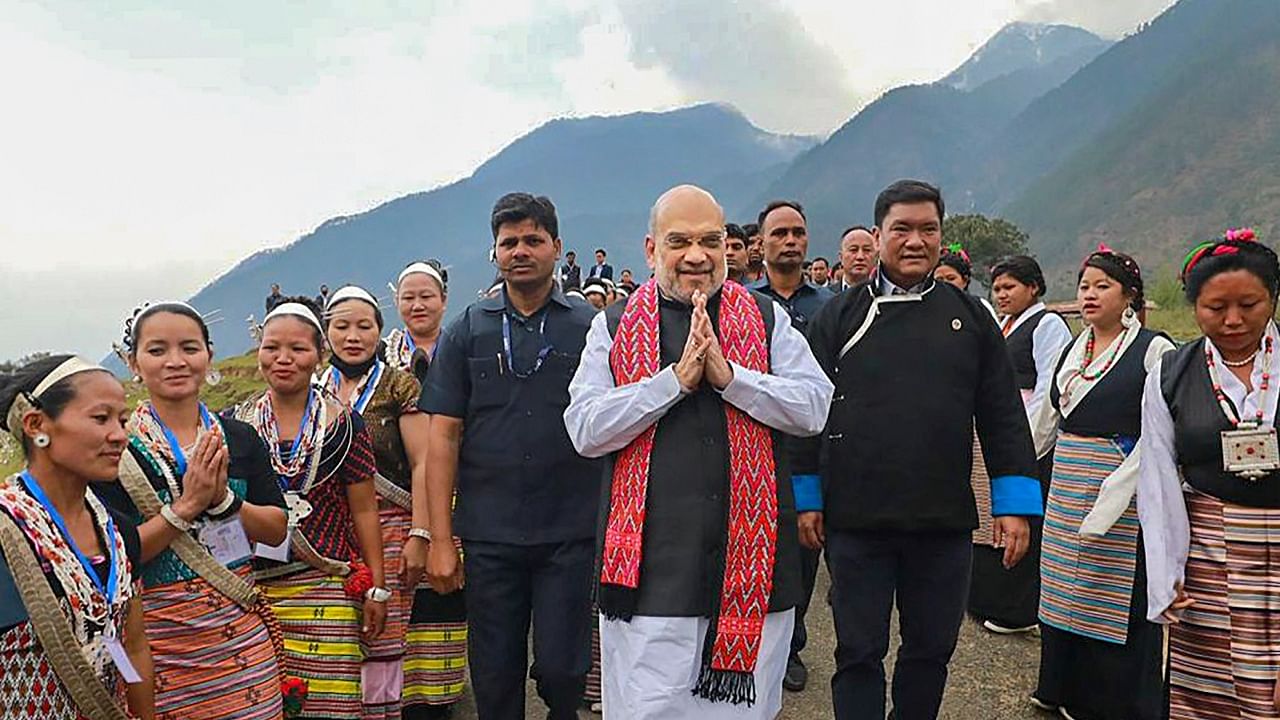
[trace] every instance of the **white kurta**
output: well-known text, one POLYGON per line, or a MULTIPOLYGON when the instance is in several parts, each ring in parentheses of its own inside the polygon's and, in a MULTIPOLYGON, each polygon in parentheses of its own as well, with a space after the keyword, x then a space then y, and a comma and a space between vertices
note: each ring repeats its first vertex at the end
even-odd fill
MULTIPOLYGON (((781 709, 782 684, 794 621, 794 609, 767 615, 755 672, 756 701, 752 706, 708 702, 692 694, 700 670, 702 646, 709 622, 706 618, 635 616, 629 622, 600 620, 602 689, 605 717, 650 720, 684 718, 736 720, 771 720, 781 709)), ((685 397, 670 365, 647 380, 616 388, 608 360, 612 342, 604 312, 594 317, 577 372, 569 386, 570 403, 564 415, 567 432, 580 455, 597 458, 622 449, 685 397)), ((775 302, 769 375, 733 364, 734 379, 721 391, 721 398, 770 428, 795 436, 812 436, 824 429, 834 388, 814 357, 804 336, 793 327, 785 310, 775 302)))

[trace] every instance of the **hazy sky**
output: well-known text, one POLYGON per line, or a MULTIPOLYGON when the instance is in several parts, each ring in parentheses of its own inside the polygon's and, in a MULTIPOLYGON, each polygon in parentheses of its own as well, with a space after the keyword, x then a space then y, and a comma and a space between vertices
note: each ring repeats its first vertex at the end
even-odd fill
POLYGON ((98 355, 116 335, 123 314, 140 300, 187 295, 255 249, 287 243, 327 219, 459 178, 512 140, 555 116, 620 113, 714 100, 733 103, 761 128, 826 135, 886 88, 940 78, 1007 22, 1020 19, 1074 23, 1116 38, 1170 5, 1172 0, 564 0, 360 0, 298 3, 273 0, 0 0, 0 262, 0 359, 39 349, 67 348, 98 355))

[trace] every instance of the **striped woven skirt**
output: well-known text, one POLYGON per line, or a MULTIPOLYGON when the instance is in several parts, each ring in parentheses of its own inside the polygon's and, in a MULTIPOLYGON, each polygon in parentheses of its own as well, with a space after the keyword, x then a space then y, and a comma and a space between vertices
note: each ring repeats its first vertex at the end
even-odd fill
POLYGON ((1170 720, 1237 720, 1280 717, 1272 700, 1280 659, 1280 509, 1254 508, 1228 504, 1200 493, 1187 495, 1191 534, 1183 589, 1196 602, 1185 610, 1180 623, 1170 625, 1170 720))
POLYGON ((362 655, 360 636, 362 617, 360 604, 346 595, 342 577, 327 575, 317 570, 309 569, 281 577, 259 580, 258 585, 278 618, 284 638, 284 664, 286 673, 308 682, 308 694, 301 717, 341 720, 357 720, 362 718, 361 671, 362 655))
MULTIPOLYGON (((404 665, 403 715, 406 720, 412 720, 429 706, 442 706, 457 702, 465 692, 467 672, 467 628, 464 590, 442 596, 431 589, 423 579, 415 593, 407 634, 404 665)), ((460 549, 460 543, 455 537, 454 542, 460 549)))
MULTIPOLYGON (((154 661, 156 714, 160 720, 183 720, 194 718, 217 720, 277 720, 282 717, 280 677, 276 654, 267 627, 260 615, 244 609, 198 577, 145 589, 142 596, 147 636, 154 661)), ((236 572, 246 578, 250 571, 247 565, 236 572)))
POLYGON ((362 669, 363 717, 369 720, 398 720, 401 716, 401 700, 404 672, 403 663, 408 625, 413 598, 401 585, 400 567, 408 531, 411 526, 411 513, 380 497, 379 502, 379 515, 381 524, 386 587, 393 593, 388 603, 384 632, 370 643, 364 645, 365 660, 362 669))
POLYGON ((1130 506, 1103 537, 1084 537, 1079 534, 1081 524, 1096 502, 1102 482, 1123 462, 1126 453, 1111 439, 1061 433, 1058 439, 1054 459, 1054 468, 1046 505, 1041 558, 1041 598, 1039 615, 1041 622, 1064 631, 1107 642, 1124 644, 1128 637, 1137 555, 1139 524, 1135 505, 1131 500, 1130 506))
POLYGON ((973 531, 973 544, 989 547, 994 547, 993 527, 994 519, 991 514, 991 499, 990 478, 985 463, 979 439, 975 430, 973 439, 971 483, 978 515, 979 527, 973 531))

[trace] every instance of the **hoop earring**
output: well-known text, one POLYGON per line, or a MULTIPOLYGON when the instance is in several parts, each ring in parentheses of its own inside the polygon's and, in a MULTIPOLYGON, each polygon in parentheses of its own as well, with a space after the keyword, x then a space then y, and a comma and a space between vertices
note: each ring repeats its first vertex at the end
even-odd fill
POLYGON ((213 368, 206 374, 205 383, 211 387, 216 387, 222 380, 222 376, 220 372, 217 368, 213 368))
POLYGON ((46 448, 51 444, 51 440, 50 436, 44 433, 39 433, 33 437, 33 442, 36 447, 42 448, 46 448))
POLYGON ((1127 321, 1132 321, 1136 319, 1137 315, 1136 311, 1134 310, 1132 306, 1127 306, 1124 310, 1122 314, 1122 318, 1127 321))

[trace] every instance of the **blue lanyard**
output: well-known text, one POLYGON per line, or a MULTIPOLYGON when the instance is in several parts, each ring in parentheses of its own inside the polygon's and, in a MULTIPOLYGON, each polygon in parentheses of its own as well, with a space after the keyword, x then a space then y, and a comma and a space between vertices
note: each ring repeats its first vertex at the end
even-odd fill
MULTIPOLYGON (((288 456, 284 459, 289 462, 296 456, 306 428, 306 423, 310 417, 311 409, 316 397, 316 392, 313 386, 309 391, 307 404, 301 419, 299 429, 293 441, 288 456)), ((279 427, 279 421, 277 417, 277 432, 279 427)), ((278 448, 274 449, 278 453, 278 448)))
MULTIPOLYGON (((173 432, 160 418, 152 406, 148 409, 153 418, 159 425, 167 441, 174 460, 177 476, 180 478, 185 475, 187 468, 187 462, 183 448, 173 432)), ((211 429, 213 425, 213 420, 205 404, 201 402, 199 406, 200 420, 205 430, 211 429)))
POLYGON ((41 505, 49 515, 97 589, 106 597, 108 606, 114 604, 118 584, 114 523, 108 513, 103 543, 107 549, 109 567, 107 585, 104 587, 98 574, 88 557, 81 552, 60 514, 50 501, 37 481, 28 470, 24 470, 21 475, 32 495, 41 505))
MULTIPOLYGON (((363 412, 369 401, 373 392, 377 385, 383 370, 383 363, 376 362, 371 376, 361 393, 352 407, 358 412, 363 412)), ((330 382, 336 395, 341 383, 341 375, 337 368, 331 368, 330 373, 330 382)))
POLYGON ((403 337, 407 345, 411 357, 417 348, 416 344, 407 328, 403 331, 403 337))
POLYGON ((552 349, 551 345, 547 344, 545 340, 545 331, 547 312, 544 308, 539 329, 539 334, 543 339, 544 346, 540 349, 534 364, 530 369, 523 371, 517 371, 514 367, 514 357, 512 346, 509 313, 504 311, 503 316, 503 340, 508 369, 516 379, 526 379, 537 373, 541 368, 552 349))

